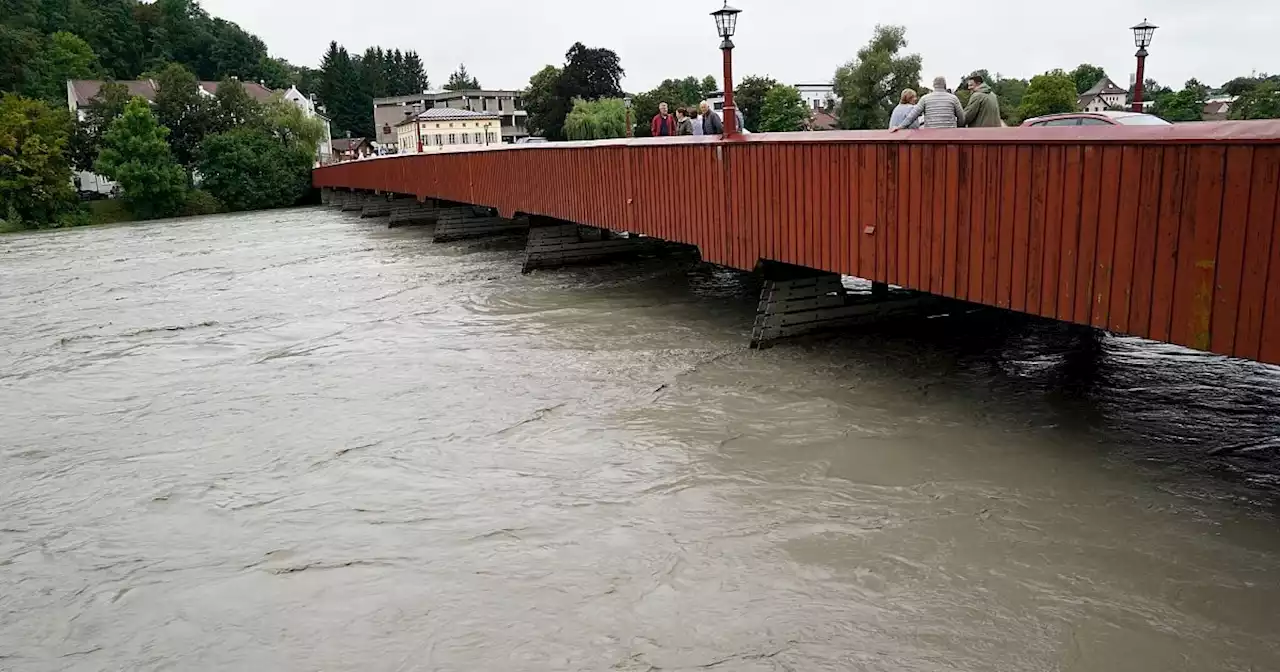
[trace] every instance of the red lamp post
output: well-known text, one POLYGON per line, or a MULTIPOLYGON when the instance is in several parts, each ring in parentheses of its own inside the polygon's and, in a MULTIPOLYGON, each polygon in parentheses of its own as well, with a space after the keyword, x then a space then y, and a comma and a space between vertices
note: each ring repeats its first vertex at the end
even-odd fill
POLYGON ((626 118, 625 125, 625 136, 631 139, 634 135, 634 125, 632 122, 632 114, 633 100, 630 96, 624 97, 624 105, 626 118))
POLYGON ((732 71, 732 52, 734 45, 731 39, 736 31, 737 18, 742 11, 728 6, 726 0, 723 8, 712 13, 716 22, 718 33, 723 39, 720 49, 723 53, 724 87, 725 102, 723 110, 724 114, 724 134, 727 138, 738 133, 736 107, 734 103, 732 71))
POLYGON ((1145 20, 1131 28, 1135 37, 1135 43, 1138 48, 1136 55, 1137 61, 1137 66, 1132 107, 1133 112, 1139 113, 1143 111, 1143 101, 1145 69, 1145 60, 1148 54, 1147 48, 1151 43, 1156 26, 1145 20))
POLYGON ((417 153, 423 153, 423 144, 421 132, 421 121, 420 117, 421 113, 421 105, 416 103, 413 106, 414 110, 413 121, 414 119, 417 149, 417 153))

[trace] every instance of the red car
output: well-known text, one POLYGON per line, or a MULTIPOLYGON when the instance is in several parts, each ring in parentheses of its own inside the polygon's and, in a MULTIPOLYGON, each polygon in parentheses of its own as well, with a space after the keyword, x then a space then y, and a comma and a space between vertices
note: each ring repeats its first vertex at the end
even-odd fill
POLYGON ((1020 126, 1049 127, 1070 126, 1115 125, 1165 126, 1171 124, 1163 119, 1148 114, 1120 111, 1106 111, 1102 112, 1083 112, 1046 115, 1029 119, 1023 122, 1020 126))

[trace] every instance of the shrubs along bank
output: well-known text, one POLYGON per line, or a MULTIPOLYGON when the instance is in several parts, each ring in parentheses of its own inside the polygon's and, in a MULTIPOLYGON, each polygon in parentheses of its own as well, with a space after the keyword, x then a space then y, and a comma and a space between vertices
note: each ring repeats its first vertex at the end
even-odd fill
POLYGON ((157 78, 159 91, 154 105, 141 98, 130 98, 122 85, 107 83, 93 100, 82 122, 75 121, 67 110, 15 94, 3 94, 0 105, 0 230, 45 228, 291 206, 308 195, 317 146, 324 133, 323 126, 287 100, 275 99, 262 103, 254 100, 237 80, 222 81, 214 98, 201 93, 194 75, 177 65, 170 65, 157 78), (119 184, 119 201, 80 203, 71 182, 72 167, 91 169, 119 184))

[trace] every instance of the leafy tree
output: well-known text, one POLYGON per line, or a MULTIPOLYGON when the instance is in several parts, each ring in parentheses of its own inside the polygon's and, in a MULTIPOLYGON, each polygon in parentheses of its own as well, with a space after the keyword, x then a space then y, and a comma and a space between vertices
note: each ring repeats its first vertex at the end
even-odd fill
POLYGON ((1237 77, 1223 84, 1222 91, 1225 95, 1236 97, 1241 96, 1252 90, 1265 80, 1265 75, 1262 77, 1255 76, 1245 77, 1237 77))
POLYGON ((359 135, 362 130, 372 126, 372 121, 369 107, 365 107, 359 71, 345 48, 340 47, 336 42, 331 42, 329 49, 322 61, 319 97, 324 103, 334 128, 340 133, 349 132, 359 135))
POLYGON ((112 123, 103 139, 103 146, 95 170, 120 184, 124 202, 136 216, 143 219, 170 216, 178 213, 184 202, 187 188, 187 179, 182 168, 175 160, 166 141, 169 131, 158 123, 147 102, 141 98, 135 98, 126 107, 124 114, 112 123))
POLYGON ((65 111, 51 107, 43 102, 8 93, 0 95, 0 218, 14 224, 31 227, 58 226, 61 217, 73 208, 75 194, 71 186, 69 162, 64 153, 71 126, 65 111))
POLYGON ((1105 70, 1101 67, 1086 63, 1076 66, 1076 68, 1068 74, 1074 81, 1077 94, 1082 94, 1093 87, 1100 81, 1107 76, 1105 70))
POLYGON ((699 101, 707 99, 713 93, 719 90, 719 86, 715 77, 710 75, 704 77, 701 83, 699 101))
POLYGON ((529 84, 523 93, 524 108, 529 112, 528 123, 530 132, 536 135, 546 135, 550 127, 555 123, 554 116, 556 111, 555 88, 561 75, 561 69, 551 65, 548 65, 530 78, 529 84))
POLYGON ((460 64, 458 70, 451 74, 447 83, 443 89, 453 91, 474 90, 482 89, 477 79, 470 75, 467 70, 465 64, 460 64))
POLYGON ((66 32, 57 32, 52 34, 28 65, 24 90, 27 95, 40 98, 52 104, 65 103, 67 94, 67 79, 93 79, 101 72, 96 55, 85 41, 76 35, 66 32))
POLYGON ((1186 82, 1183 90, 1176 93, 1169 94, 1157 100, 1152 106, 1151 113, 1171 122, 1189 122, 1202 120, 1204 107, 1208 96, 1208 88, 1194 78, 1186 82))
POLYGON ((574 107, 565 120, 564 129, 567 138, 571 140, 592 140, 623 137, 625 133, 625 109, 623 101, 617 98, 608 98, 592 101, 578 99, 574 101, 574 107))
POLYGON ((217 129, 217 109, 201 92, 196 76, 179 64, 171 64, 156 76, 157 91, 155 101, 155 113, 161 126, 166 129, 166 138, 178 163, 189 171, 197 164, 199 146, 206 136, 217 129))
POLYGON ((429 80, 420 57, 416 51, 409 51, 404 54, 404 68, 401 79, 392 95, 409 95, 423 92, 429 89, 429 80))
MULTIPOLYGON (((1005 122, 1012 126, 1016 124, 1027 117, 1020 116, 1020 107, 1030 85, 1027 80, 1012 78, 1003 78, 997 73, 994 81, 987 79, 991 84, 993 91, 999 99, 1001 108, 1001 115, 1005 122)), ((1076 98, 1073 98, 1072 103, 1073 109, 1076 98)))
POLYGON ((203 178, 203 188, 230 210, 247 210, 289 206, 295 204, 310 188, 310 174, 314 157, 314 145, 308 150, 299 143, 283 142, 265 129, 246 127, 209 136, 201 147, 200 171, 203 178))
POLYGON ((28 65, 35 59, 41 48, 43 37, 37 30, 15 28, 0 22, 0 91, 17 91, 24 90, 28 75, 28 65))
POLYGON ((836 93, 842 100, 838 114, 841 128, 850 129, 881 129, 887 127, 892 108, 898 101, 898 93, 906 88, 919 88, 921 61, 919 54, 898 55, 907 45, 905 27, 877 25, 871 41, 857 53, 857 57, 836 71, 834 82, 836 93))
POLYGON ((760 132, 785 132, 801 130, 810 119, 810 112, 798 89, 790 86, 778 85, 771 88, 766 95, 760 117, 760 132))
POLYGON ((221 132, 245 125, 256 125, 261 123, 262 117, 261 105, 250 95, 239 80, 229 79, 219 83, 211 109, 212 119, 209 132, 221 132))
POLYGON ((70 156, 74 167, 79 170, 91 171, 100 151, 102 138, 113 121, 123 114, 124 110, 131 98, 126 86, 120 83, 108 81, 104 83, 94 98, 89 101, 84 111, 85 120, 76 122, 70 148, 70 156))
POLYGON ((324 137, 324 126, 318 119, 306 116, 299 107, 285 100, 276 98, 261 106, 260 124, 262 128, 274 136, 278 142, 296 147, 305 152, 309 152, 310 162, 314 163, 317 146, 324 137))
MULTIPOLYGON (((1174 93, 1171 88, 1161 85, 1155 79, 1147 78, 1144 82, 1144 86, 1143 95, 1144 101, 1150 101, 1154 104, 1167 95, 1174 93)), ((1127 103, 1132 105, 1133 99, 1133 90, 1131 89, 1127 98, 1127 103)))
POLYGON ((1230 118, 1234 120, 1265 119, 1275 119, 1280 118, 1280 82, 1265 80, 1241 94, 1231 106, 1230 113, 1230 118))
POLYGON ((676 108, 695 106, 703 100, 702 83, 697 77, 690 76, 682 79, 667 79, 654 89, 636 96, 633 100, 635 129, 637 137, 648 137, 651 132, 649 121, 659 113, 659 107, 662 102, 668 103, 670 112, 674 114, 676 108))
POLYGON ((768 76, 748 76, 743 78, 735 88, 734 94, 737 107, 743 112, 745 125, 748 130, 757 132, 761 131, 760 122, 762 112, 768 92, 780 83, 768 76))
POLYGON ((1075 82, 1070 75, 1058 69, 1032 78, 1020 103, 1019 114, 1022 120, 1043 115, 1076 111, 1075 107, 1078 96, 1075 89, 1075 82))

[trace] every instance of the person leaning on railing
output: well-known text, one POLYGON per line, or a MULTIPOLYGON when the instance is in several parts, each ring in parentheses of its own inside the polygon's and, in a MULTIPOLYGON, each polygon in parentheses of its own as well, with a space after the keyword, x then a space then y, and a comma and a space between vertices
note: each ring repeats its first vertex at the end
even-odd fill
POLYGON ((893 126, 890 131, 895 132, 911 126, 917 119, 921 119, 920 128, 958 128, 964 126, 965 113, 958 98, 947 90, 945 77, 936 77, 933 82, 933 91, 920 98, 919 102, 898 125, 893 126))

